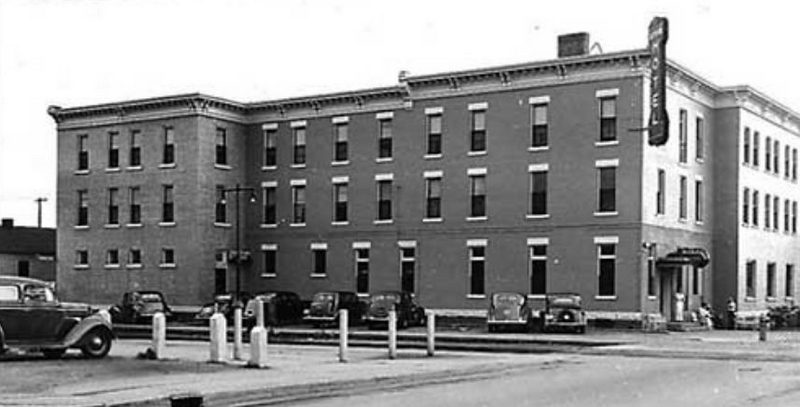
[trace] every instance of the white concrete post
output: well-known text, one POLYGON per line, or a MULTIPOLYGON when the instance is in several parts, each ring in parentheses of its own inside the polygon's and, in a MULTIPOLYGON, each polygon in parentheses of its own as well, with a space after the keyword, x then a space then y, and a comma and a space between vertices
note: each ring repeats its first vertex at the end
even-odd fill
POLYGON ((236 306, 234 309, 234 341, 233 360, 243 360, 242 351, 243 346, 242 339, 242 311, 243 311, 241 306, 236 306))
POLYGON ((268 333, 264 325, 264 315, 263 302, 260 300, 255 300, 255 308, 256 324, 252 329, 250 335, 250 359, 248 363, 249 367, 263 368, 267 366, 267 351, 268 333))
POLYGON ((433 311, 426 311, 427 323, 427 356, 434 356, 435 344, 435 315, 433 311))
POLYGON ((397 315, 395 309, 389 311, 388 331, 389 359, 395 359, 397 355, 397 315))
POLYGON ((157 312, 152 319, 152 341, 151 348, 154 353, 156 359, 160 359, 164 358, 166 351, 166 318, 163 312, 157 312))
POLYGON ((263 301, 259 299, 255 299, 255 310, 256 322, 256 326, 263 327, 265 326, 264 305, 263 301))
POLYGON ((223 363, 227 360, 227 323, 225 317, 219 313, 215 313, 210 319, 210 362, 223 363))
POLYGON ((339 362, 348 362, 348 312, 345 308, 339 311, 339 362))

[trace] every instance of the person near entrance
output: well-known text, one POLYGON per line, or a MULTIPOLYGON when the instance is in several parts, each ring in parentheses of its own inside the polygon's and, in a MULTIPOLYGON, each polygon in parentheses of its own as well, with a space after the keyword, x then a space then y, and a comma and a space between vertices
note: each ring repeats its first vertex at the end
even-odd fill
POLYGON ((736 318, 737 306, 736 301, 731 297, 729 297, 727 302, 726 325, 729 329, 735 329, 736 322, 736 318))

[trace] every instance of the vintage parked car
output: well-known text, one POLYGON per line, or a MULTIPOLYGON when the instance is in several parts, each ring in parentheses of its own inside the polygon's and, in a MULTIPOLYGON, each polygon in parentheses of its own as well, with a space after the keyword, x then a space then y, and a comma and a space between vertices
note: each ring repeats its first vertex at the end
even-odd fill
POLYGON ((367 311, 365 319, 367 325, 370 329, 387 325, 389 311, 394 308, 397 316, 397 326, 403 328, 414 325, 422 327, 425 323, 425 309, 417 303, 416 299, 408 292, 392 291, 386 291, 372 294, 369 299, 367 311))
MULTIPOLYGON (((193 321, 196 324, 207 324, 212 315, 216 312, 219 312, 223 314, 229 322, 233 322, 235 299, 234 293, 225 293, 223 294, 218 294, 214 296, 214 301, 203 305, 195 315, 193 321)), ((243 291, 240 296, 242 302, 245 303, 250 299, 251 295, 243 291)))
POLYGON ((532 311, 527 299, 526 295, 514 292, 499 292, 491 294, 487 316, 487 328, 489 332, 496 332, 502 327, 508 327, 521 328, 529 331, 533 325, 532 311))
POLYGON ((86 304, 61 302, 56 297, 51 283, 33 279, 20 277, 0 276, 0 354, 8 348, 41 351, 47 358, 57 358, 62 356, 68 348, 78 348, 88 358, 101 358, 107 355, 110 350, 114 337, 111 324, 94 309, 86 304))
POLYGON ((256 300, 261 300, 263 304, 265 324, 271 326, 299 321, 303 319, 303 304, 299 295, 293 292, 282 291, 258 294, 248 301, 244 311, 243 317, 245 326, 251 326, 255 325, 256 314, 256 300))
POLYGON ((586 316, 581 306, 581 298, 579 294, 571 293, 551 293, 546 295, 545 305, 545 309, 542 315, 542 324, 543 331, 568 330, 572 330, 579 333, 584 333, 586 329, 586 316))
POLYGON ((158 291, 133 291, 124 293, 120 304, 111 307, 109 310, 113 322, 118 323, 141 323, 151 321, 153 316, 158 312, 162 312, 168 320, 172 318, 172 312, 165 299, 162 293, 158 291))
POLYGON ((348 309, 348 322, 352 324, 360 322, 363 316, 363 305, 356 293, 347 291, 328 291, 315 294, 310 305, 309 309, 304 311, 304 320, 316 327, 338 323, 339 314, 339 310, 344 309, 348 309))

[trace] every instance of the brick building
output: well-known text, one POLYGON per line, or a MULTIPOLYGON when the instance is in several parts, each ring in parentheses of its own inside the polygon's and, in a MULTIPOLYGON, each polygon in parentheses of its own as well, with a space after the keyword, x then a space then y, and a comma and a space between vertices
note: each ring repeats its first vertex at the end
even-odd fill
POLYGON ((595 54, 586 53, 547 61, 419 76, 402 75, 397 86, 244 104, 198 93, 73 108, 49 108, 58 126, 58 283, 63 296, 110 303, 124 290, 136 287, 161 289, 176 303, 195 304, 235 287, 235 270, 227 255, 235 246, 235 195, 219 192, 239 184, 253 188, 256 196, 240 195, 242 246, 250 255, 242 265, 242 288, 251 292, 273 289, 294 290, 306 299, 319 290, 340 289, 365 293, 385 289, 412 290, 427 308, 481 314, 491 291, 520 290, 539 302, 545 292, 571 291, 580 293, 592 317, 639 320, 643 314, 660 313, 673 320, 681 292, 685 310, 694 310, 705 300, 720 310, 728 297, 736 298, 741 310, 752 311, 794 300, 797 235, 797 154, 800 117, 792 110, 748 87, 719 87, 672 61, 668 65, 668 106, 671 137, 665 146, 650 146, 645 131, 649 110, 648 50, 595 54))
POLYGON ((13 219, 4 218, 0 224, 0 275, 6 275, 28 277, 49 281, 56 281, 56 231, 51 228, 40 228, 15 226, 13 219))

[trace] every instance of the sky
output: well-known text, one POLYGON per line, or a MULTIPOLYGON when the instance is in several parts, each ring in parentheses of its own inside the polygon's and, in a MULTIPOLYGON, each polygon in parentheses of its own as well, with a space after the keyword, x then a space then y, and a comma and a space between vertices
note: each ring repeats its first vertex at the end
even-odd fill
POLYGON ((17 225, 36 226, 38 197, 49 198, 43 205, 43 227, 56 226, 56 125, 46 113, 48 105, 70 107, 182 93, 198 92, 244 102, 395 85, 401 69, 417 75, 556 58, 557 35, 586 30, 605 53, 646 47, 647 24, 655 16, 666 16, 670 22, 669 57, 720 86, 748 84, 800 112, 800 82, 798 78, 798 6, 789 1, 643 0, 566 1, 540 0, 447 1, 309 0, 303 1, 199 0, 0 0, 0 218, 14 218, 17 225))

